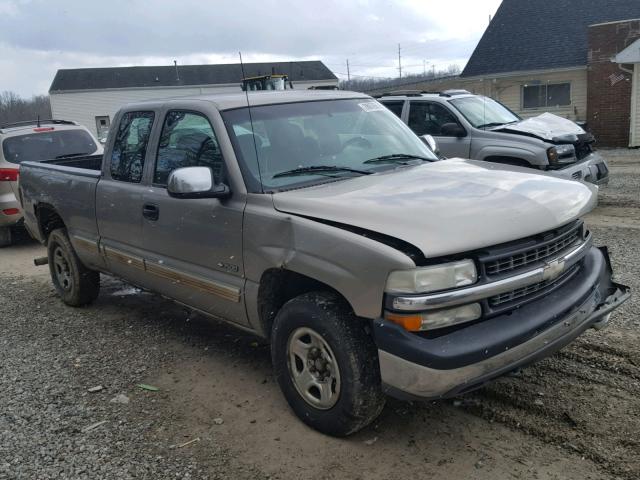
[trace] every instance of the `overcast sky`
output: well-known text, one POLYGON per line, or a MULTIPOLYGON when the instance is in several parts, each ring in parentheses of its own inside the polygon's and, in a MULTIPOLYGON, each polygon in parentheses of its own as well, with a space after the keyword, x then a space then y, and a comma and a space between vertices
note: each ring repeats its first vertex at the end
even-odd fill
POLYGON ((11 90, 25 96, 47 92, 57 68, 70 68, 171 64, 175 58, 181 64, 218 63, 236 63, 241 50, 245 62, 254 61, 321 59, 341 78, 346 77, 345 60, 349 59, 352 76, 397 77, 397 49, 400 42, 404 72, 422 72, 425 60, 428 67, 444 68, 453 63, 464 66, 501 0, 296 0, 215 0, 54 0, 0 0, 0 90, 11 90))

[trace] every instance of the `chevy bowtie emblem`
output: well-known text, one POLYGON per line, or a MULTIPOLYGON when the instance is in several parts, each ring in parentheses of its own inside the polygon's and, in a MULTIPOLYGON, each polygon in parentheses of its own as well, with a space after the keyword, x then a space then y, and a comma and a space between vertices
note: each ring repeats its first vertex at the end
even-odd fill
POLYGON ((565 267, 565 263, 563 259, 558 259, 551 262, 547 263, 543 269, 543 280, 551 280, 556 278, 563 273, 565 267))

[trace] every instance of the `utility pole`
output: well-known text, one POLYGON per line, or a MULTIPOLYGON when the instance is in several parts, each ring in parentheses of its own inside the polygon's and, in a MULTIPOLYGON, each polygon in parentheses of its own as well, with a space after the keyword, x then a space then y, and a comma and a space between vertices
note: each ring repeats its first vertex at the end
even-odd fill
POLYGON ((423 59, 423 75, 426 76, 426 60, 423 59))
POLYGON ((402 78, 402 74, 401 57, 401 46, 402 45, 398 44, 398 62, 399 78, 402 78))
POLYGON ((347 74, 348 80, 350 83, 350 70, 349 61, 347 58, 346 62, 347 74))
POLYGON ((436 64, 432 65, 433 78, 437 77, 436 76, 435 65, 436 64))

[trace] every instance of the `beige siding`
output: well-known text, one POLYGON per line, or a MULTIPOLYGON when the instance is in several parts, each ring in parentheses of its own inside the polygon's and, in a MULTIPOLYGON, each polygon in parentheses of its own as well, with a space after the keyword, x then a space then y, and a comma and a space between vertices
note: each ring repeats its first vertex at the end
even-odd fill
POLYGON ((525 75, 510 75, 490 77, 479 79, 454 78, 437 81, 425 82, 378 90, 372 93, 381 93, 385 91, 403 89, 411 89, 431 91, 440 91, 448 89, 466 89, 473 93, 490 96, 503 103, 516 113, 526 118, 538 115, 545 112, 550 112, 569 119, 582 121, 586 120, 587 95, 587 68, 576 69, 560 71, 544 71, 529 73, 525 75), (571 105, 562 107, 550 107, 535 109, 522 109, 522 86, 533 82, 537 83, 562 83, 569 82, 571 86, 571 105))
POLYGON ((139 101, 162 98, 199 94, 201 89, 149 89, 94 91, 67 93, 52 93, 50 97, 52 114, 54 118, 75 121, 85 126, 97 136, 95 116, 109 116, 112 122, 115 114, 120 107, 125 104, 139 101))
POLYGON ((515 112, 524 117, 535 116, 545 112, 550 112, 569 119, 582 121, 586 120, 587 96, 587 73, 586 69, 558 72, 540 73, 523 76, 506 77, 480 81, 478 87, 483 90, 489 95, 503 103, 515 112), (571 105, 567 106, 549 107, 534 109, 522 109, 522 86, 534 83, 571 83, 571 105))
POLYGON ((636 147, 640 146, 640 64, 635 64, 632 83, 631 104, 630 140, 629 145, 631 147, 636 147))
MULTIPOLYGON (((119 108, 125 104, 147 100, 216 93, 235 92, 240 92, 239 83, 236 85, 193 87, 165 88, 150 88, 101 90, 74 92, 50 93, 50 99, 53 118, 75 121, 85 126, 97 136, 95 116, 109 116, 111 121, 119 108)), ((297 89, 306 89, 311 86, 336 85, 338 81, 321 81, 294 82, 293 86, 297 89)))

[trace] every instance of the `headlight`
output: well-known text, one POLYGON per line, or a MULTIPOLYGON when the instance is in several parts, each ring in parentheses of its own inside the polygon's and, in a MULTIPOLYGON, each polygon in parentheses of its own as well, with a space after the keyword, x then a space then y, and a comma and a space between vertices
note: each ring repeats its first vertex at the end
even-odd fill
POLYGON ((407 270, 391 272, 387 280, 386 289, 386 293, 400 293, 404 294, 421 293, 425 293, 454 288, 474 284, 477 280, 477 274, 474 262, 471 260, 463 260, 444 264, 407 270))
POLYGON ((573 145, 567 144, 565 145, 560 145, 550 148, 547 152, 549 162, 553 164, 556 163, 562 163, 562 160, 573 159, 575 156, 575 149, 573 145))
POLYGON ((433 330, 463 323, 475 320, 481 317, 482 311, 480 304, 476 303, 448 309, 407 315, 389 312, 385 312, 385 319, 397 324, 409 331, 418 331, 433 330))

